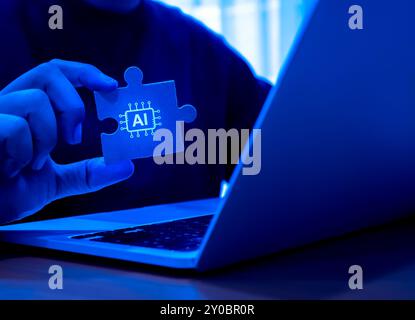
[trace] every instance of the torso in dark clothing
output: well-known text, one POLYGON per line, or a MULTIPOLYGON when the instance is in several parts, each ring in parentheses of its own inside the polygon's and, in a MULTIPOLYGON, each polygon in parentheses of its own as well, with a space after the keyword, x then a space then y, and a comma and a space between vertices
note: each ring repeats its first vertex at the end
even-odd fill
MULTIPOLYGON (((268 84, 256 78, 243 59, 227 46, 221 38, 178 10, 149 0, 143 0, 137 9, 127 14, 117 14, 101 11, 83 4, 82 0, 62 1, 64 24, 63 30, 50 30, 48 26, 48 9, 55 1, 41 0, 1 1, 0 8, 1 47, 0 54, 0 84, 1 88, 23 73, 41 63, 56 58, 93 64, 105 73, 117 79, 123 87, 123 72, 129 66, 136 65, 144 72, 144 83, 175 80, 179 105, 192 104, 198 108, 198 119, 193 123, 186 126, 186 130, 195 127, 205 130, 209 128, 251 128, 269 90, 268 84)), ((49 205, 40 213, 45 217, 105 211, 217 196, 220 182, 229 175, 229 167, 218 165, 156 165, 152 158, 135 160, 135 175, 128 180, 95 193, 59 200, 49 205)), ((100 137, 103 126, 97 119, 95 107, 91 92, 80 90, 86 109, 82 145, 75 146, 59 143, 53 154, 53 159, 59 163, 68 163, 102 155, 100 137)))

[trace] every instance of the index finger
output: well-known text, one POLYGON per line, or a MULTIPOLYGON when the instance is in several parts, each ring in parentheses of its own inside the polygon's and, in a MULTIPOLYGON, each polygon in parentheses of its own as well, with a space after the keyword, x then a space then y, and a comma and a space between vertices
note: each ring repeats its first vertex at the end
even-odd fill
POLYGON ((99 69, 92 65, 78 62, 64 60, 58 59, 54 59, 49 62, 58 67, 61 71, 75 87, 85 87, 91 90, 96 91, 104 91, 113 90, 117 88, 118 84, 116 80, 103 73, 99 69))
POLYGON ((99 69, 92 65, 83 63, 56 59, 51 60, 51 61, 38 66, 22 75, 0 91, 0 94, 6 94, 14 91, 37 88, 42 89, 51 85, 50 80, 51 78, 44 74, 44 71, 53 68, 57 68, 69 81, 74 87, 85 87, 94 91, 108 91, 116 89, 118 85, 117 81, 101 72, 99 69), (44 66, 50 66, 49 68, 44 66))
POLYGON ((113 79, 105 75, 95 67, 91 65, 75 62, 60 60, 53 60, 50 62, 42 64, 24 74, 15 80, 0 92, 0 95, 22 90, 33 89, 40 89, 44 91, 51 100, 58 124, 58 128, 65 141, 72 144, 81 142, 82 122, 84 118, 84 104, 76 91, 75 87, 83 86, 93 90, 114 90, 117 86, 117 82, 113 79))

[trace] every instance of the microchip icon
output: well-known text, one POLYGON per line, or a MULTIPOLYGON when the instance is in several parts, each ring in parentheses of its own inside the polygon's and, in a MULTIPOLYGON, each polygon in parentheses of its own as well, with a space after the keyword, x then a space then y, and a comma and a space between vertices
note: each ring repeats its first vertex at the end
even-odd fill
POLYGON ((157 120, 161 120, 160 111, 153 108, 150 101, 144 102, 142 100, 140 108, 138 102, 133 103, 128 103, 129 110, 128 110, 123 114, 118 115, 123 120, 120 120, 120 125, 126 125, 120 129, 124 130, 130 133, 130 138, 134 138, 135 135, 139 139, 141 131, 146 137, 149 133, 154 136, 154 132, 157 126, 161 126, 163 124, 157 120))

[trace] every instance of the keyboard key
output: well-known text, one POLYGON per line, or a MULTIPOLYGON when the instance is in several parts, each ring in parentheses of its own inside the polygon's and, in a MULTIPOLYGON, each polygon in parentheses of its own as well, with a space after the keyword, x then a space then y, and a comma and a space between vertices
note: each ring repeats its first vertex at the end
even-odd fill
POLYGON ((70 238, 77 239, 118 244, 178 251, 194 251, 199 247, 210 223, 213 215, 206 215, 198 217, 176 220, 161 223, 145 225, 88 234, 78 235, 70 238))

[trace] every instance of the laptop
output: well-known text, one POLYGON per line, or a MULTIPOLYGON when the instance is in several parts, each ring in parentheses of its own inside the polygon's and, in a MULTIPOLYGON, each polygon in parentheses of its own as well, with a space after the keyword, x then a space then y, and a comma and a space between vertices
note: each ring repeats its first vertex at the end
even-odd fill
MULTIPOLYGON (((410 40, 415 28, 415 20, 411 16, 415 8, 413 1, 359 0, 354 2, 343 0, 322 0, 317 2, 300 31, 275 85, 266 101, 254 127, 261 130, 262 166, 259 174, 253 176, 243 175, 241 163, 236 167, 224 197, 111 212, 17 224, 0 227, 0 241, 179 269, 208 270, 269 254, 406 216, 414 212, 415 204, 415 47, 410 40), (351 5, 359 5, 362 20, 359 28, 353 28, 354 11, 351 5)), ((259 135, 254 135, 242 154, 242 158, 248 156, 253 141, 259 142, 259 135)))

